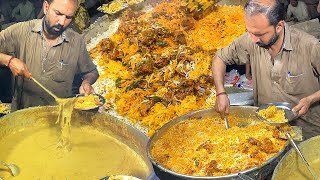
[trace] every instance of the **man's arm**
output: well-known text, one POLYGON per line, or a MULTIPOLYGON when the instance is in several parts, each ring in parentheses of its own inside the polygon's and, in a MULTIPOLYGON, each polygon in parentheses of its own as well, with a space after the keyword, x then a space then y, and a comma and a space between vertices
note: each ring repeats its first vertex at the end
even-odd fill
POLYGON ((25 63, 24 63, 20 60, 12 56, 6 54, 0 53, 0 64, 2 64, 6 66, 10 69, 14 76, 19 76, 17 75, 23 76, 27 78, 31 78, 31 74, 28 69, 25 63))
POLYGON ((309 109, 310 106, 315 103, 320 101, 320 90, 306 97, 301 99, 297 105, 292 109, 293 113, 294 111, 298 117, 302 116, 302 115, 306 114, 309 109))
POLYGON ((226 69, 226 65, 223 60, 216 55, 213 60, 212 63, 212 74, 214 79, 214 83, 216 88, 216 98, 215 107, 217 112, 220 113, 220 114, 222 118, 225 114, 229 114, 230 104, 229 98, 225 92, 224 85, 224 78, 226 69))
POLYGON ((93 71, 87 73, 83 76, 83 80, 81 85, 79 89, 79 92, 83 94, 90 94, 94 93, 94 90, 92 86, 91 85, 95 83, 99 76, 99 74, 97 70, 98 69, 94 69, 93 71))

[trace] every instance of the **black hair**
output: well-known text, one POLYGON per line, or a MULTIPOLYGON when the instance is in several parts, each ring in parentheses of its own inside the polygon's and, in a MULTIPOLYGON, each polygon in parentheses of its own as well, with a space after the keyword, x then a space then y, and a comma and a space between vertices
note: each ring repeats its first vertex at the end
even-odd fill
MULTIPOLYGON (((55 0, 44 0, 47 1, 49 5, 55 0)), ((77 0, 73 0, 77 2, 79 1, 77 0)))
POLYGON ((278 1, 280 0, 275 0, 275 2, 272 7, 265 4, 260 3, 255 0, 250 0, 245 4, 244 9, 245 13, 250 16, 258 14, 262 14, 266 15, 269 21, 269 24, 275 26, 281 21, 285 19, 285 13, 284 6, 278 1))

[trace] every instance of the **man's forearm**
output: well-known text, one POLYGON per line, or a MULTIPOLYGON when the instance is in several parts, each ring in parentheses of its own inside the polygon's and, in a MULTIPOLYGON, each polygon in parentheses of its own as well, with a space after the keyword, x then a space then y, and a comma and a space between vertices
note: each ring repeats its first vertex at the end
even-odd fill
POLYGON ((12 56, 2 53, 0 53, 0 64, 2 64, 6 66, 8 66, 9 60, 10 60, 12 56))
POLYGON ((224 79, 226 68, 226 64, 217 56, 216 55, 213 59, 212 64, 212 74, 214 79, 214 83, 216 88, 216 92, 219 93, 223 92, 225 91, 224 86, 224 79))
POLYGON ((84 75, 83 80, 82 84, 83 83, 89 83, 91 85, 95 83, 99 76, 99 74, 97 70, 96 69, 84 75))
POLYGON ((311 104, 313 104, 320 101, 320 90, 314 93, 307 97, 311 99, 311 104))

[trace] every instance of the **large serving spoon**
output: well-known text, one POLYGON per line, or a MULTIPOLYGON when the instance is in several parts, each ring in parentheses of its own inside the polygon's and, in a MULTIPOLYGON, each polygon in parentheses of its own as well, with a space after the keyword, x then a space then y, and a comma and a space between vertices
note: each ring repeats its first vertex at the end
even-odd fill
POLYGON ((61 100, 61 98, 59 98, 49 90, 47 88, 34 78, 32 76, 31 79, 44 90, 49 94, 58 102, 62 101, 61 100))
POLYGON ((226 115, 224 115, 224 120, 226 129, 229 129, 228 116, 226 115))
POLYGON ((286 137, 288 138, 290 143, 294 148, 295 150, 301 158, 303 162, 307 168, 308 170, 311 174, 315 180, 319 180, 319 178, 313 169, 309 164, 306 159, 305 159, 303 155, 298 147, 289 133, 286 133, 286 137))
POLYGON ((13 164, 8 164, 0 160, 0 164, 4 165, 5 166, 10 169, 12 175, 15 176, 19 175, 20 173, 20 169, 17 165, 13 164))

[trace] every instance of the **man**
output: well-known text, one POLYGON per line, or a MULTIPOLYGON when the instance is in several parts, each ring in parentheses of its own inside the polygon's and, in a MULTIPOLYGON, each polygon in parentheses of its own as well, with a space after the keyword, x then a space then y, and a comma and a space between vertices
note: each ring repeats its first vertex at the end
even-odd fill
POLYGON ((310 17, 308 13, 307 6, 304 2, 296 0, 290 0, 290 3, 287 10, 287 21, 293 21, 291 20, 298 22, 309 20, 310 20, 310 17))
POLYGON ((18 4, 19 5, 15 7, 12 12, 12 16, 15 20, 15 22, 18 22, 27 21, 35 18, 35 9, 33 5, 30 1, 26 0, 22 0, 22 2, 18 4))
POLYGON ((14 97, 12 103, 12 110, 16 110, 33 106, 55 104, 54 99, 30 79, 32 72, 32 77, 39 81, 56 95, 62 98, 68 97, 72 95, 72 83, 76 73, 80 73, 84 74, 82 83, 79 89, 80 93, 90 94, 94 92, 91 85, 96 81, 99 75, 96 67, 91 60, 85 46, 84 40, 81 36, 70 29, 68 27, 77 8, 77 0, 45 0, 43 6, 45 15, 43 19, 38 19, 20 23, 11 26, 0 33, 0 58, 0 62, 10 68, 14 76, 21 75, 16 77, 14 87, 14 97), (16 56, 7 55, 13 52, 16 56))
POLYGON ((223 115, 229 113, 230 104, 224 88, 224 77, 226 64, 241 64, 250 63, 254 90, 254 97, 255 105, 259 106, 266 103, 283 101, 288 102, 294 105, 293 111, 301 118, 293 121, 294 125, 299 125, 303 127, 304 136, 307 138, 320 134, 320 104, 319 106, 320 94, 319 76, 320 68, 320 47, 319 40, 308 34, 297 29, 290 28, 284 21, 285 14, 281 5, 277 0, 249 0, 244 8, 245 12, 245 21, 247 32, 230 44, 228 47, 218 50, 212 62, 212 68, 215 86, 216 86, 216 111, 223 115))

